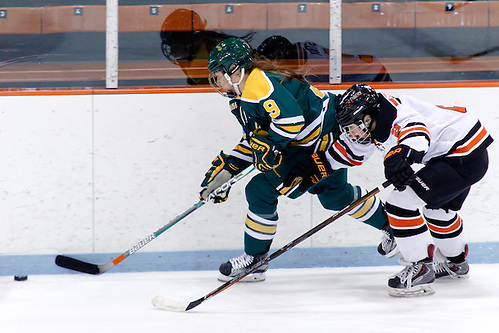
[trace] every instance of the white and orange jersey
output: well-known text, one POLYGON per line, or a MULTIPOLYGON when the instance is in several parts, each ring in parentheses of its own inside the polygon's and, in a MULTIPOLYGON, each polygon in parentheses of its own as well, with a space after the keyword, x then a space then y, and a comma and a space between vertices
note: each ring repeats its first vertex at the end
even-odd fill
POLYGON ((340 137, 329 150, 328 158, 334 169, 362 164, 377 148, 384 155, 393 147, 400 144, 406 145, 417 151, 425 153, 421 162, 425 164, 430 160, 441 157, 456 158, 468 155, 480 147, 487 147, 493 140, 475 115, 462 107, 447 107, 430 104, 410 96, 391 97, 381 94, 382 98, 380 115, 377 120, 375 130, 372 134, 374 139, 374 144, 364 145, 351 142, 343 132, 340 137))
POLYGON ((325 153, 329 163, 334 170, 348 167, 359 166, 370 157, 377 150, 374 144, 364 145, 351 142, 345 133, 342 133, 339 137, 325 153))

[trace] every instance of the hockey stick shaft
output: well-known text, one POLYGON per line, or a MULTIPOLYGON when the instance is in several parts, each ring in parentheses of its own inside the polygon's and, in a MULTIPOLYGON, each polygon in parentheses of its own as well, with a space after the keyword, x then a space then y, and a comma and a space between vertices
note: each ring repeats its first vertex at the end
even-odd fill
POLYGON ((366 194, 343 209, 316 226, 290 242, 278 250, 274 252, 266 259, 259 262, 248 271, 233 278, 211 292, 200 298, 187 304, 168 300, 159 296, 153 299, 153 304, 156 306, 166 310, 177 311, 187 311, 199 305, 205 301, 220 293, 255 271, 262 266, 270 262, 297 245, 310 237, 330 224, 354 209, 378 193, 383 189, 389 186, 391 182, 387 181, 381 185, 366 194))
POLYGON ((427 52, 431 55, 435 57, 442 58, 448 58, 450 62, 458 62, 456 63, 467 61, 477 57, 481 57, 495 52, 499 50, 499 45, 473 54, 462 56, 454 56, 440 49, 437 45, 428 44, 424 46, 424 47, 427 52))
POLYGON ((60 255, 56 256, 56 264, 61 267, 85 273, 97 275, 104 273, 124 260, 129 256, 139 250, 157 237, 211 200, 219 194, 229 189, 237 182, 246 176, 254 170, 254 167, 251 167, 227 181, 215 190, 205 199, 200 200, 166 224, 151 234, 141 240, 119 256, 107 263, 98 265, 82 261, 71 257, 60 255))

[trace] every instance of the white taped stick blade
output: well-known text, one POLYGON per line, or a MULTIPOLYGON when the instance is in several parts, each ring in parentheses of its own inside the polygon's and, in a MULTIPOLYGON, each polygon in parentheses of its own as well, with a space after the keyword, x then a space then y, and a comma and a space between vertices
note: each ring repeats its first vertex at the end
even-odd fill
POLYGON ((189 303, 185 302, 182 302, 174 300, 161 296, 157 296, 152 299, 152 304, 156 307, 160 309, 168 311, 183 312, 187 311, 187 306, 188 308, 189 303))

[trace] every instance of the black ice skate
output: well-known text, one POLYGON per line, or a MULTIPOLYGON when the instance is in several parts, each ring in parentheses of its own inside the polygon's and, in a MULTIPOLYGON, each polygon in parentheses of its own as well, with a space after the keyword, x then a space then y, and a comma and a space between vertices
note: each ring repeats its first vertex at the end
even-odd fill
MULTIPOLYGON (((219 270, 221 274, 218 279, 220 281, 225 282, 230 280, 236 276, 247 271, 251 268, 257 263, 267 258, 269 254, 265 253, 260 255, 253 256, 243 253, 243 254, 235 258, 230 259, 228 262, 224 263, 220 266, 219 270)), ((240 282, 257 282, 264 281, 266 278, 265 273, 268 268, 268 264, 264 264, 252 273, 240 280, 240 282)))
POLYGON ((435 273, 436 279, 447 279, 468 278, 469 267, 468 263, 466 259, 468 252, 468 246, 469 245, 465 244, 463 253, 455 259, 453 258, 451 259, 446 257, 441 253, 440 249, 436 248, 432 243, 428 247, 428 253, 430 258, 433 259, 433 266, 435 273))
POLYGON ((397 274, 391 277, 388 282, 390 296, 399 297, 407 297, 429 295, 433 294, 435 292, 431 284, 435 281, 435 276, 431 259, 427 258, 417 262, 406 262, 403 258, 399 259, 399 263, 407 266, 397 274))
POLYGON ((389 258, 393 257, 399 253, 399 248, 398 250, 397 244, 394 237, 393 232, 389 224, 387 224, 381 229, 382 233, 382 236, 380 244, 378 246, 378 251, 380 254, 389 258))

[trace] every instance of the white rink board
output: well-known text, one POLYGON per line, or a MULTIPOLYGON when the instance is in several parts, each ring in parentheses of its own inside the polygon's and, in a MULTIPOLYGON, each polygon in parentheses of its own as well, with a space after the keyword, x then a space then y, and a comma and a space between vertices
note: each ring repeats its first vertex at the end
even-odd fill
MULTIPOLYGON (((222 149, 228 153, 237 143, 242 130, 228 108, 228 100, 215 93, 196 94, 157 94, 0 97, 0 219, 0 254, 33 254, 122 252, 163 225, 198 201, 199 185, 212 160, 222 149)), ((244 220, 247 206, 243 195, 246 179, 235 185, 227 202, 219 205, 207 204, 147 245, 147 251, 168 251, 242 248, 244 220)), ((469 242, 499 242, 499 226, 496 222, 494 179, 498 176, 498 149, 495 142, 490 149, 490 169, 484 180, 473 188, 461 214, 465 222, 465 239, 469 242)), ((447 89, 422 89, 384 90, 390 94, 409 94, 437 104, 465 106, 477 113, 494 138, 499 138, 499 119, 494 106, 499 104, 499 88, 451 88, 447 89)), ((274 247, 280 247, 333 214, 321 208, 315 197, 305 195, 296 200, 281 199, 279 209, 280 221, 274 247)), ((378 244, 380 232, 346 217, 302 243, 300 247, 362 246, 378 244)), ((350 181, 371 190, 383 181, 380 157, 376 156, 364 166, 350 170, 350 181)))
POLYGON ((92 100, 87 96, 31 96, 27 97, 0 97, 0 254, 18 254, 45 253, 58 250, 77 249, 88 251, 92 241, 92 186, 92 100))

